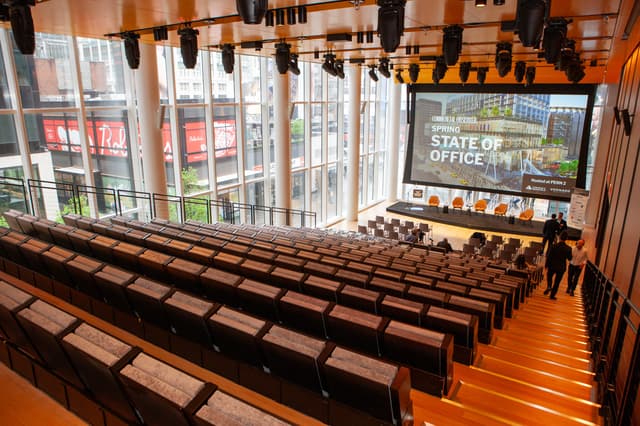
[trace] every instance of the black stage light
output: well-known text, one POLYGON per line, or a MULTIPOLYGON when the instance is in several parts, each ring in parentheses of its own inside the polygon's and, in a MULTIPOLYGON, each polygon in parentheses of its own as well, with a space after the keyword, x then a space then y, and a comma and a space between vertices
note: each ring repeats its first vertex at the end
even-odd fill
POLYGON ((370 69, 368 75, 369 73, 370 78, 375 82, 378 82, 379 79, 376 73, 376 66, 374 65, 369 66, 370 69))
POLYGON ((389 62, 388 58, 380 58, 380 63, 378 67, 378 70, 382 76, 383 75, 386 78, 390 78, 391 74, 389 68, 389 62))
POLYGON ((404 79, 402 75, 402 69, 398 69, 396 70, 396 74, 395 76, 398 83, 403 84, 404 84, 404 79))
POLYGON ((366 42, 369 43, 373 43, 374 37, 374 32, 372 31, 368 31, 366 34, 366 42))
POLYGON ((198 53, 198 43, 197 36, 199 31, 190 27, 186 27, 178 30, 178 33, 180 37, 180 42, 181 54, 183 61, 183 63, 187 69, 193 69, 197 63, 198 53))
POLYGON ((296 54, 291 54, 290 56, 291 60, 290 61, 288 70, 293 74, 296 75, 300 75, 301 72, 299 68, 298 59, 298 55, 296 54))
POLYGON ((412 49, 410 45, 406 45, 408 46, 405 46, 405 54, 407 55, 411 55, 412 49))
POLYGON ((488 71, 488 67, 481 67, 477 68, 477 80, 480 85, 482 85, 485 83, 486 79, 486 75, 488 71))
POLYGON ((536 74, 536 70, 535 66, 530 66, 526 68, 525 79, 525 86, 529 86, 533 84, 535 79, 536 74))
POLYGON ((35 6, 35 0, 14 0, 10 2, 5 1, 4 3, 9 3, 9 8, 8 13, 12 31, 13 37, 18 48, 21 53, 27 55, 32 55, 35 50, 35 34, 33 21, 30 6, 31 5, 35 6))
POLYGON ((485 7, 487 4, 487 0, 475 0, 475 6, 478 7, 485 7))
POLYGON ((288 8, 287 11, 287 24, 290 25, 295 25, 296 23, 296 9, 294 8, 288 8))
POLYGON ((512 44, 509 42, 501 42, 496 45, 496 53, 495 62, 496 68, 500 77, 504 77, 511 71, 512 65, 512 44))
POLYGON ((236 0, 236 4, 238 13, 243 20, 245 24, 259 24, 262 20, 268 8, 268 0, 236 0))
POLYGON ((132 69, 138 69, 140 61, 140 57, 139 42, 140 35, 132 32, 128 32, 121 35, 124 42, 125 52, 126 57, 128 65, 132 69))
POLYGON ((344 64, 344 60, 336 60, 335 63, 334 67, 336 72, 336 76, 341 79, 345 79, 344 64))
POLYGON ((329 74, 336 77, 337 73, 335 67, 335 55, 331 54, 326 54, 325 56, 324 54, 325 61, 322 66, 322 69, 329 74))
POLYGON ((404 16, 406 0, 376 0, 379 7, 378 14, 378 31, 382 47, 385 52, 395 52, 400 43, 400 39, 404 31, 404 16))
POLYGON ((413 63, 409 65, 409 74, 410 80, 412 83, 416 83, 419 77, 420 72, 420 68, 419 64, 413 63))
POLYGON ((564 41, 566 37, 568 20, 562 18, 553 18, 545 29, 542 43, 544 51, 544 56, 547 63, 554 64, 559 60, 564 41))
POLYGON ((265 26, 269 27, 273 27, 275 23, 275 14, 274 10, 268 10, 265 15, 265 26))
POLYGON ((448 69, 448 67, 443 56, 440 56, 436 58, 435 67, 436 72, 437 70, 438 76, 438 80, 442 80, 445 76, 448 69))
POLYGON ((519 38, 524 47, 532 47, 538 45, 541 38, 543 29, 546 9, 546 2, 543 0, 519 0, 517 11, 517 29, 519 38))
POLYGON ((505 4, 505 0, 493 0, 493 4, 496 6, 501 6, 505 4))
POLYGON ((234 47, 230 44, 225 44, 221 46, 222 50, 221 54, 222 58, 223 68, 227 74, 233 73, 235 60, 234 53, 234 47))
POLYGON ((524 79, 526 71, 526 62, 522 61, 517 61, 515 67, 514 72, 515 80, 519 83, 521 83, 524 79))
POLYGON ((621 121, 621 118, 620 111, 617 106, 614 106, 613 109, 614 113, 614 117, 617 125, 619 125, 621 121))
POLYGON ((362 44, 364 41, 364 32, 360 31, 361 32, 357 32, 357 43, 362 44))
POLYGON ((290 61, 290 45, 286 43, 282 42, 275 45, 276 50, 275 57, 276 65, 277 69, 280 74, 286 74, 289 69, 290 61))
POLYGON ((307 10, 306 6, 298 6, 298 22, 301 24, 306 24, 307 22, 307 10))
POLYGON ((168 40, 168 28, 166 27, 157 27, 153 29, 153 35, 154 41, 164 41, 168 40))
POLYGON ((275 12, 276 27, 277 26, 281 26, 285 25, 285 13, 284 9, 277 9, 275 12))
POLYGON ((575 84, 581 81, 586 75, 585 70, 584 72, 584 67, 579 59, 580 58, 576 58, 566 69, 565 73, 569 81, 575 84))
POLYGON ((462 47, 462 38, 463 28, 458 25, 453 25, 443 28, 443 55, 448 66, 452 66, 457 63, 462 47))
POLYGON ((626 136, 630 136, 632 129, 631 115, 629 113, 628 109, 624 109, 620 111, 620 113, 623 124, 624 132, 626 136))
POLYGON ((418 55, 420 52, 420 47, 419 45, 415 45, 413 48, 413 53, 414 55, 418 55))
POLYGON ((464 85, 468 80, 471 68, 471 62, 463 62, 461 64, 460 62, 459 74, 460 80, 464 85))

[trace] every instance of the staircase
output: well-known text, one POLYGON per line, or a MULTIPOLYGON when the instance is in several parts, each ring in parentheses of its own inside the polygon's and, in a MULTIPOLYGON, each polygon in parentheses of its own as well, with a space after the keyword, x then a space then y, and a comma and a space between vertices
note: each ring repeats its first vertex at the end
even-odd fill
POLYGON ((592 401, 596 393, 594 386, 594 375, 591 371, 589 342, 580 293, 572 297, 565 293, 566 283, 562 283, 557 300, 551 300, 542 294, 543 289, 539 287, 534 292, 506 322, 502 330, 494 330, 494 336, 490 345, 480 345, 474 364, 470 367, 456 363, 454 367, 454 381, 449 395, 440 399, 412 390, 415 425, 467 425, 471 424, 492 425, 518 424, 535 425, 577 425, 604 424, 598 413, 599 405, 592 401))

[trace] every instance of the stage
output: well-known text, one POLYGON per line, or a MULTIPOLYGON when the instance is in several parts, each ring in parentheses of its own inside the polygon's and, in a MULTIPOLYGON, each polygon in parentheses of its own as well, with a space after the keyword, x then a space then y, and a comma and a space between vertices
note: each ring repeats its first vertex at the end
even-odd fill
MULTIPOLYGON (((447 213, 444 212, 442 207, 437 208, 428 206, 423 204, 416 204, 404 202, 398 202, 388 207, 387 211, 427 221, 430 221, 477 230, 487 231, 495 233, 507 233, 542 237, 542 230, 544 222, 539 220, 534 220, 526 222, 522 222, 515 217, 514 223, 509 223, 509 216, 496 216, 491 213, 477 213, 473 211, 465 210, 454 210, 450 207, 447 213)), ((580 238, 581 231, 573 228, 568 228, 569 238, 573 240, 580 238)))

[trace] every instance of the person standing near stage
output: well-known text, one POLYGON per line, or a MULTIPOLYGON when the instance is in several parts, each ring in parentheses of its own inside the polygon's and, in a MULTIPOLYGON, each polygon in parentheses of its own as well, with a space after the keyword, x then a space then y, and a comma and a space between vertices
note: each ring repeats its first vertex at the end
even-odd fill
POLYGON ((556 214, 552 214, 550 219, 546 221, 543 226, 543 238, 542 245, 541 254, 545 252, 545 246, 547 246, 547 254, 550 247, 554 244, 556 236, 560 227, 560 225, 556 218, 556 214))
POLYGON ((574 292, 577 286, 580 275, 587 261, 587 251, 584 247, 585 241, 581 239, 577 241, 576 246, 572 250, 572 257, 571 261, 569 265, 568 274, 568 284, 567 293, 574 297, 574 292))
POLYGON ((563 212, 559 212, 558 215, 558 219, 559 227, 558 234, 560 234, 562 232, 567 231, 567 224, 566 220, 563 219, 563 212))
POLYGON ((566 244, 567 232, 565 231, 560 233, 558 243, 552 245, 548 251, 545 265, 547 269, 547 288, 544 292, 544 296, 550 293, 550 299, 555 300, 558 289, 566 268, 566 263, 572 259, 572 249, 566 244))

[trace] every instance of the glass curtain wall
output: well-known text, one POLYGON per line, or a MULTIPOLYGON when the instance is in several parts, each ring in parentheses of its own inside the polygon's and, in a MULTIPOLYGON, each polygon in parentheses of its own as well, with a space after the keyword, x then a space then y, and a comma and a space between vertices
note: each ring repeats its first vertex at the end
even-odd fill
MULTIPOLYGON (((28 57, 19 53, 8 30, 0 30, 0 178, 31 178, 58 183, 49 189, 38 189, 33 203, 41 216, 59 220, 60 212, 72 211, 73 195, 66 190, 70 185, 88 185, 116 190, 144 191, 142 153, 140 148, 136 109, 134 74, 127 66, 122 42, 36 33, 36 54, 28 57)), ((195 69, 184 68, 179 49, 157 46, 160 101, 163 106, 162 139, 169 195, 182 195, 202 199, 224 199, 232 202, 271 206, 274 202, 273 79, 275 66, 273 58, 236 54, 234 72, 229 75, 223 70, 220 52, 200 51, 195 69)), ((348 105, 349 81, 327 75, 319 64, 300 62, 301 75, 290 75, 291 177, 292 209, 316 211, 318 225, 335 222, 342 217, 345 165, 348 140, 348 105)), ((388 83, 385 78, 374 84, 363 71, 361 129, 360 208, 370 205, 385 197, 386 150, 385 129, 388 83)), ((232 210, 212 213, 213 220, 268 222, 264 213, 250 219, 248 209, 232 210)), ((83 212, 108 216, 116 213, 115 198, 98 197, 98 203, 86 211, 83 198, 83 212)), ((0 185, 0 209, 14 208, 25 203, 25 197, 0 185)), ((180 219, 176 205, 172 211, 172 219, 180 219)), ((191 216, 202 218, 200 210, 191 212, 191 216)))

